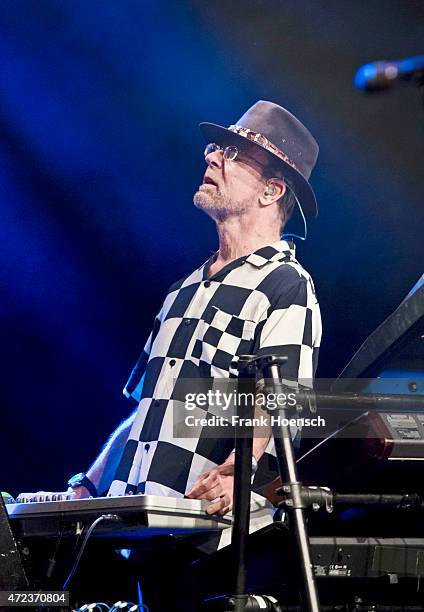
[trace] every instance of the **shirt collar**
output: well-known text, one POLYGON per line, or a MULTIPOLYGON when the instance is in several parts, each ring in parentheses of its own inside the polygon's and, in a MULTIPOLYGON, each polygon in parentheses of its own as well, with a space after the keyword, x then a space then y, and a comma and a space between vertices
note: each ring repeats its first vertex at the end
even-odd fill
MULTIPOLYGON (((286 260, 287 261, 296 261, 295 256, 295 244, 291 241, 282 240, 260 248, 254 252, 244 257, 239 258, 229 263, 213 276, 214 279, 221 276, 225 276, 228 272, 246 262, 248 262, 258 268, 259 268, 270 262, 286 260)), ((197 269, 202 272, 202 280, 208 279, 208 272, 211 265, 216 259, 218 252, 214 252, 208 260, 197 269)))
POLYGON ((246 257, 245 261, 246 261, 257 267, 261 267, 269 262, 280 261, 284 259, 291 261, 295 260, 295 246, 293 242, 285 240, 281 240, 277 242, 260 248, 246 257))

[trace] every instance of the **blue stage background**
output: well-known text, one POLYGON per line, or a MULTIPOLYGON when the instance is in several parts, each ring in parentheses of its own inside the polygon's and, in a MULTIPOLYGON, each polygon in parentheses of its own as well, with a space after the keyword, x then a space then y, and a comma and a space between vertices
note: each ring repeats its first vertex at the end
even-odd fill
POLYGON ((169 285, 202 263, 217 246, 214 224, 192 205, 192 195, 203 176, 203 144, 197 126, 202 119, 230 125, 258 98, 281 103, 300 117, 321 143, 321 155, 312 179, 320 204, 320 217, 309 224, 309 241, 298 245, 298 257, 313 275, 322 308, 324 332, 319 375, 336 376, 369 333, 398 305, 424 269, 424 112, 419 90, 409 85, 371 96, 355 91, 351 82, 356 69, 365 62, 424 53, 424 3, 419 0, 328 0, 210 1, 117 0, 2 0, 0 23, 0 142, 2 333, 2 411, 0 449, 0 490, 62 489, 67 476, 87 468, 109 433, 132 409, 120 393, 169 285))

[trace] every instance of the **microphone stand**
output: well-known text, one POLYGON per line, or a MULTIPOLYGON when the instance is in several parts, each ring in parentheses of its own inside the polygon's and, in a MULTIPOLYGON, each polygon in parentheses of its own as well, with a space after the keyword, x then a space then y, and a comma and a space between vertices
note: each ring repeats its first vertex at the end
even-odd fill
MULTIPOLYGON (((298 479, 294 452, 289 424, 274 425, 272 430, 276 449, 279 470, 284 492, 288 494, 285 504, 289 517, 289 528, 297 545, 299 560, 299 567, 302 579, 303 608, 309 612, 319 612, 320 608, 312 564, 304 512, 306 505, 301 497, 302 486, 298 479)), ((233 512, 234 516, 231 545, 233 558, 236 568, 234 595, 227 600, 235 612, 242 612, 246 610, 259 610, 264 606, 255 602, 255 596, 249 596, 246 592, 246 542, 249 531, 251 478, 252 468, 253 427, 244 427, 242 436, 236 427, 235 458, 234 494, 233 512)), ((258 370, 267 382, 267 392, 275 392, 282 387, 279 367, 287 361, 287 357, 268 356, 259 358, 249 355, 241 356, 238 362, 239 384, 244 391, 255 393, 256 381, 255 375, 258 370)), ((247 406, 243 414, 248 420, 254 417, 254 402, 247 406)), ((278 411, 281 417, 280 421, 287 421, 287 410, 281 407, 278 411)), ((263 596, 271 606, 266 609, 275 610, 281 609, 272 603, 272 599, 263 596)))
MULTIPOLYGON (((272 428, 280 477, 283 484, 282 490, 286 495, 285 506, 287 510, 289 529, 297 545, 298 560, 302 581, 303 608, 310 612, 319 612, 320 607, 313 569, 304 511, 308 507, 302 495, 302 485, 299 480, 290 428, 288 422, 289 410, 284 406, 279 406, 278 410, 271 410, 272 414, 277 411, 279 418, 277 423, 273 423, 272 428)), ((280 367, 286 363, 288 357, 270 355, 254 359, 258 370, 265 381, 267 392, 277 393, 288 389, 282 385, 280 378, 280 367)))
MULTIPOLYGON (((235 432, 235 454, 233 511, 234 519, 232 529, 231 544, 233 560, 236 569, 234 597, 230 599, 234 612, 243 612, 248 602, 248 596, 246 592, 246 551, 247 537, 249 533, 251 483, 252 469, 253 427, 248 426, 244 428, 244 435, 240 435, 240 429, 237 425, 235 432)), ((240 356, 238 363, 238 391, 247 393, 246 398, 255 398, 256 378, 256 368, 251 356, 240 356)), ((254 416, 255 402, 247 402, 243 416, 251 420, 254 416)))

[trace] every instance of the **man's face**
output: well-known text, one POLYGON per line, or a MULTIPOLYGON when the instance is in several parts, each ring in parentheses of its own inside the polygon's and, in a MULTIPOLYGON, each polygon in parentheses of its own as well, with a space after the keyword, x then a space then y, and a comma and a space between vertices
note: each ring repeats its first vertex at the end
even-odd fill
POLYGON ((265 157, 259 150, 253 158, 251 153, 240 148, 235 160, 224 160, 223 150, 219 149, 207 154, 205 158, 207 166, 202 183, 194 195, 193 201, 196 206, 204 211, 217 221, 222 221, 232 216, 240 216, 253 207, 266 188, 266 179, 263 174, 266 161, 265 157))

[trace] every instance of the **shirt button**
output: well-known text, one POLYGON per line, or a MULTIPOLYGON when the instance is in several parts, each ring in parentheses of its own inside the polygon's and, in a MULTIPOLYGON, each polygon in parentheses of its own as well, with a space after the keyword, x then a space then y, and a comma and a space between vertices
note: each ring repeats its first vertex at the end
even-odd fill
POLYGON ((208 288, 211 284, 211 282, 209 281, 205 281, 204 283, 204 287, 208 288))
POLYGON ((175 359, 171 359, 169 362, 169 364, 172 368, 176 363, 176 360, 175 359))
POLYGON ((184 323, 188 326, 189 325, 193 322, 192 321, 191 319, 185 319, 184 323))
POLYGON ((150 444, 145 444, 145 448, 144 446, 146 452, 148 452, 150 448, 150 444))

